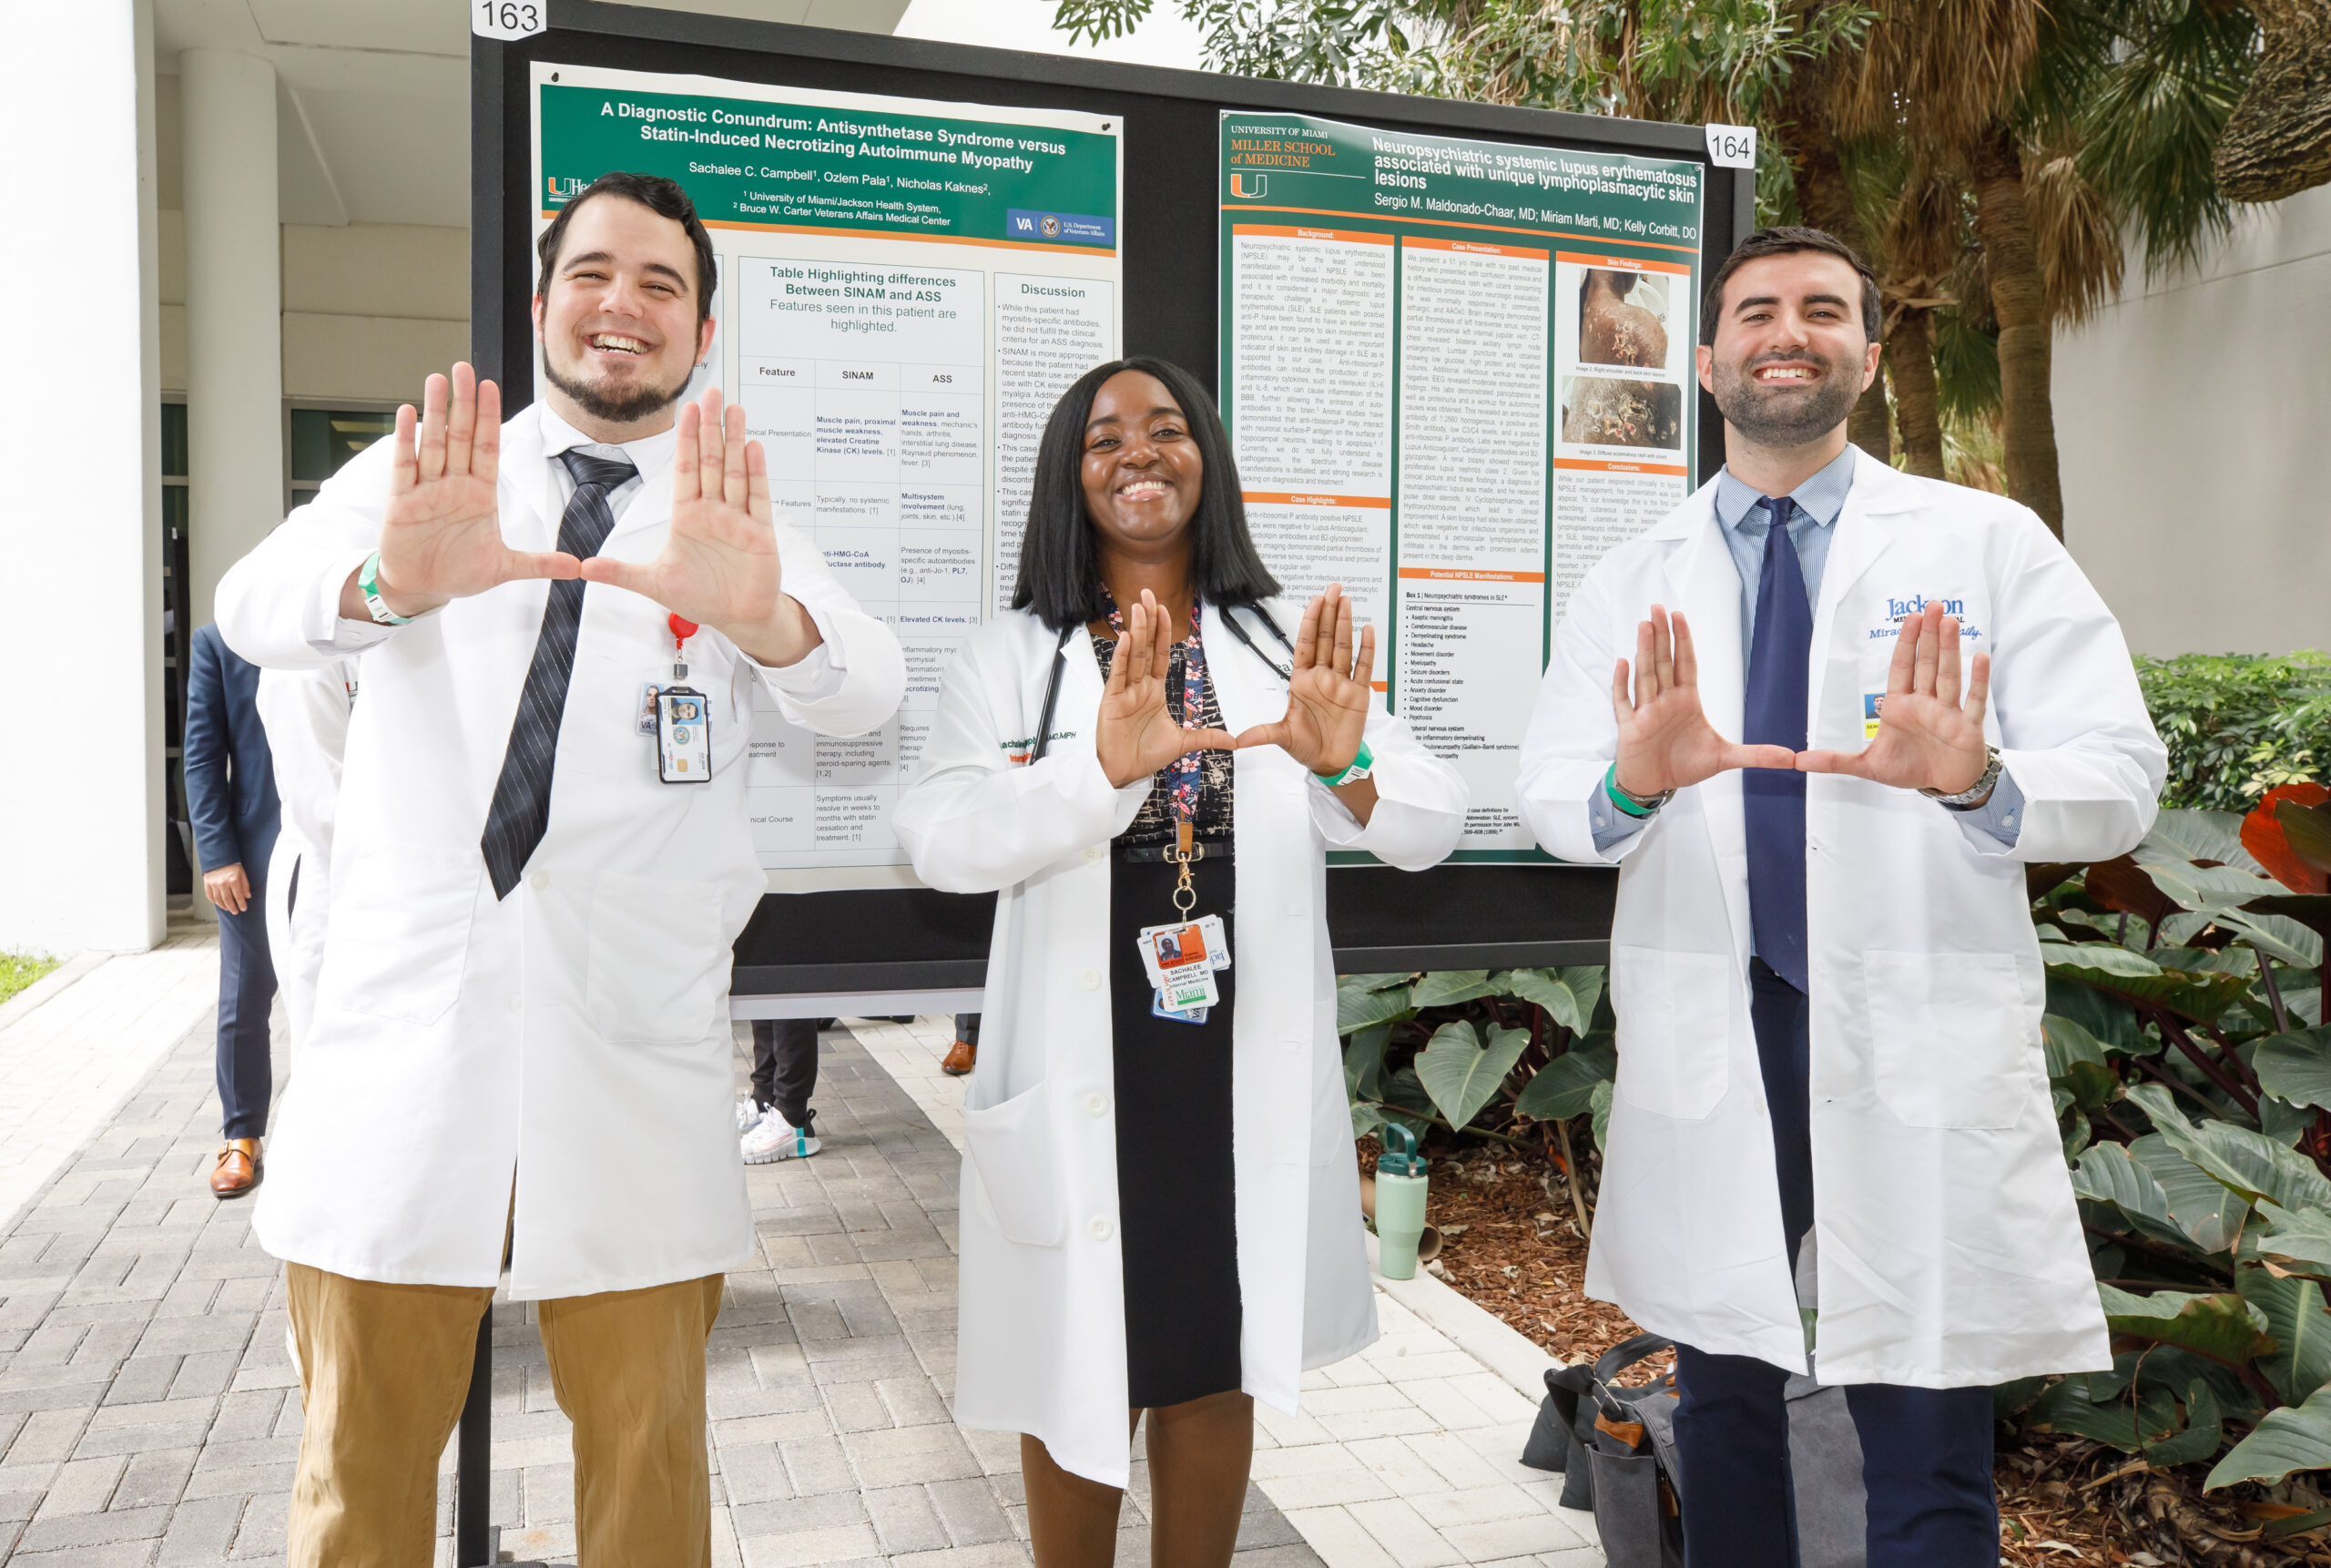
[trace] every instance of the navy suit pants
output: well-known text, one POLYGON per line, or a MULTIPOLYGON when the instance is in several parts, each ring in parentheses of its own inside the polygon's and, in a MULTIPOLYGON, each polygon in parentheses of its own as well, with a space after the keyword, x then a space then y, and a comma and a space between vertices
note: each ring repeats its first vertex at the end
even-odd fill
MULTIPOLYGON (((1993 1413, 1989 1388, 1936 1390, 1868 1384, 1847 1386, 1846 1396, 1863 1452, 1868 1568, 1994 1568, 2000 1559, 1999 1521, 1992 1482, 1993 1413)), ((1754 1358, 1710 1354, 1679 1345, 1674 1431, 1682 1473, 1682 1510, 1687 1568, 1796 1568, 1796 1525, 1783 1369, 1754 1358)), ((1792 1259, 1814 1214, 1808 1095, 1809 1033, 1807 998, 1759 961, 1751 963, 1753 1022, 1775 1138, 1782 1210, 1792 1259)))
POLYGON ((272 1089, 269 1020, 277 983, 268 940, 263 888, 254 880, 247 910, 240 915, 217 911, 220 939, 220 972, 216 1057, 217 1085, 223 1114, 223 1135, 227 1139, 263 1137, 265 1133, 272 1089))

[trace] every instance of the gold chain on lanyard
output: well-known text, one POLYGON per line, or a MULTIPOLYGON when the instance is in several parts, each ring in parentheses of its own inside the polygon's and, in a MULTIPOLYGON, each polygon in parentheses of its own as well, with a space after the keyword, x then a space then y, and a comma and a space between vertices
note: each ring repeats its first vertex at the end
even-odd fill
POLYGON ((1176 824, 1176 846, 1172 857, 1180 867, 1178 881, 1172 895, 1172 901, 1179 914, 1187 919, 1195 906, 1196 897, 1192 871, 1193 865, 1204 857, 1204 845, 1195 843, 1193 823, 1189 818, 1178 818, 1176 824))

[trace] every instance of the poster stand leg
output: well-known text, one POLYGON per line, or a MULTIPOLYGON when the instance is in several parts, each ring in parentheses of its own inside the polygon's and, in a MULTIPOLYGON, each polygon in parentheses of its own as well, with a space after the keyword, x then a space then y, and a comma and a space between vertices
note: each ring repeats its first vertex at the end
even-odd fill
MULTIPOLYGON (((458 1568, 489 1568, 499 1560, 499 1528, 490 1524, 493 1307, 489 1302, 480 1319, 470 1382, 458 1425, 454 1514, 455 1563, 458 1568)), ((540 1563, 511 1563, 507 1568, 547 1568, 540 1563)))
POLYGON ((498 1532, 489 1525, 493 1309, 490 1301, 480 1319, 470 1381, 458 1427, 454 1516, 456 1568, 478 1568, 494 1563, 498 1554, 498 1532))

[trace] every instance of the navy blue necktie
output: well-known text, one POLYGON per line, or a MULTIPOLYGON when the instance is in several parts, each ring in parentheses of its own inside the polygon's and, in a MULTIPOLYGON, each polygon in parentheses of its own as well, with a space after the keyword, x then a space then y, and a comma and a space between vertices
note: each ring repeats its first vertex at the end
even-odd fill
MULTIPOLYGON (((585 583, 579 578, 553 580, 481 845, 497 899, 506 898, 546 830, 551 785, 558 738, 574 664, 585 583)), ((575 490, 562 516, 557 548, 579 560, 595 555, 614 524, 608 495, 637 474, 633 463, 572 450, 555 455, 575 482, 575 490)))
MULTIPOLYGON (((1746 687, 1742 741, 1804 750, 1807 740, 1808 663, 1812 639, 1812 614, 1801 565, 1786 527, 1797 507, 1784 496, 1758 502, 1771 517, 1757 590, 1754 636, 1746 687)), ((1794 770, 1743 769, 1749 898, 1756 954, 1800 993, 1808 991, 1806 922, 1806 776, 1794 770)))

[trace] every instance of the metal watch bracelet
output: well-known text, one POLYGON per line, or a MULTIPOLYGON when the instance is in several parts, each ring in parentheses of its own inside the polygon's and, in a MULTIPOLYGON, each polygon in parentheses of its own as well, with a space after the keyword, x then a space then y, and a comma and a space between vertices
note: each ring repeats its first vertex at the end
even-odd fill
POLYGON ((2003 771, 2003 759, 1998 747, 1986 745, 1987 765, 1976 782, 1962 791, 1949 795, 1930 788, 1920 788, 1918 792, 1943 806, 1954 809, 1968 809, 1985 799, 1995 788, 2003 771))

